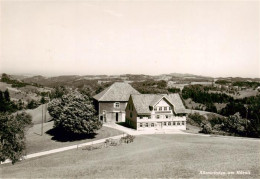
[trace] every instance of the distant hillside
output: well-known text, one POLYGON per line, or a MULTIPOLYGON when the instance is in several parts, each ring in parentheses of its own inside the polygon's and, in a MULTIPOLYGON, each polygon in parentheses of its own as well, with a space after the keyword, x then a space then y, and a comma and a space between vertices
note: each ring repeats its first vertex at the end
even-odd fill
MULTIPOLYGON (((137 74, 133 74, 111 75, 86 75, 82 76, 74 75, 67 75, 52 77, 37 76, 29 77, 24 76, 19 78, 22 82, 29 83, 38 84, 44 86, 53 88, 59 86, 65 86, 73 88, 87 88, 93 91, 97 90, 102 83, 109 83, 125 81, 126 82, 139 82, 149 80, 153 80, 158 81, 163 80, 167 82, 171 82, 175 84, 182 84, 205 83, 210 83, 215 79, 211 77, 189 74, 171 73, 151 76, 153 75, 137 74)), ((260 79, 242 78, 237 77, 235 78, 217 78, 220 79, 234 81, 240 81, 247 80, 256 81, 260 79)))

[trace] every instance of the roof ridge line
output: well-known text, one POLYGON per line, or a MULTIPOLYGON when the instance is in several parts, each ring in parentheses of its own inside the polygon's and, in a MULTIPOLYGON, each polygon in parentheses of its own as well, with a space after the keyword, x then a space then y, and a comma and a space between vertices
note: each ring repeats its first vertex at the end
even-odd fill
POLYGON ((99 100, 99 101, 102 100, 102 99, 105 95, 111 88, 115 83, 114 83, 110 86, 109 86, 108 90, 105 92, 99 100))

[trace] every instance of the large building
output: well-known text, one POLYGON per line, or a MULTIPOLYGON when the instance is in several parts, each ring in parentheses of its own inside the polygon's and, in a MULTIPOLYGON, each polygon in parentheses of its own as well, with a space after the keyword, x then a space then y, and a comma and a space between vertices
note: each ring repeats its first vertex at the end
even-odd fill
POLYGON ((101 121, 105 123, 110 122, 125 122, 125 109, 127 105, 127 103, 131 94, 139 94, 139 92, 132 87, 132 86, 127 83, 120 82, 116 82, 106 89, 93 97, 97 112, 98 112, 99 118, 101 121))
POLYGON ((170 94, 166 95, 160 94, 134 94, 130 96, 126 109, 126 123, 135 129, 139 130, 156 129, 160 130, 161 129, 181 129, 186 130, 186 110, 180 97, 179 94, 170 94))

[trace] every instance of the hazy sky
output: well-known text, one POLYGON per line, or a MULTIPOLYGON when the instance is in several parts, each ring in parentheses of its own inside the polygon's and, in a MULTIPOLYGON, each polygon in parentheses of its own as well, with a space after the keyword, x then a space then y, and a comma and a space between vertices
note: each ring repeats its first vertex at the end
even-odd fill
POLYGON ((260 10, 260 1, 149 1, 62 1, 58 0, 50 1, 9 1, 1 0, 0 29, 1 34, 0 59, 0 72, 51 75, 76 74, 80 75, 97 74, 141 74, 186 73, 211 76, 227 76, 260 77, 260 10))

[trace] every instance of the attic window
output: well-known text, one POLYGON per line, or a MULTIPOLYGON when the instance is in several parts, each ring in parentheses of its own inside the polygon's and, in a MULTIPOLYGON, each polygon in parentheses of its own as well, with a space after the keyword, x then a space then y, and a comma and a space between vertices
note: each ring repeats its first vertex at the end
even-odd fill
POLYGON ((115 102, 114 105, 115 108, 120 108, 120 103, 119 102, 115 102))

